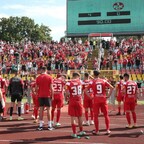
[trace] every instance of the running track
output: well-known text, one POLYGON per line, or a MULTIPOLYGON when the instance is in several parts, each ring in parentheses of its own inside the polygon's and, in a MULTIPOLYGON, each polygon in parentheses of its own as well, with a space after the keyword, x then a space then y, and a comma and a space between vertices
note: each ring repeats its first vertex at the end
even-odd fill
POLYGON ((110 136, 104 135, 105 131, 105 124, 103 116, 100 116, 99 118, 101 134, 100 136, 96 136, 92 135, 91 131, 94 129, 94 125, 88 126, 84 126, 84 130, 88 133, 86 134, 91 138, 86 140, 84 136, 80 139, 74 139, 70 137, 70 136, 72 132, 70 124, 70 119, 68 115, 67 114, 67 106, 64 106, 63 110, 62 111, 61 119, 60 121, 62 125, 58 128, 52 131, 48 131, 47 128, 46 115, 45 118, 45 130, 41 131, 37 131, 36 129, 38 125, 39 124, 34 124, 32 119, 31 116, 32 112, 31 112, 22 116, 26 119, 23 121, 16 121, 17 115, 13 115, 13 121, 8 120, 0 122, 0 144, 43 144, 47 143, 56 144, 144 144, 144 134, 142 133, 144 130, 144 107, 142 104, 141 106, 137 106, 137 113, 138 121, 137 119, 138 127, 134 129, 127 129, 125 128, 126 122, 125 116, 121 115, 122 116, 115 116, 116 112, 111 112, 110 115, 110 119, 111 123, 110 127, 112 132, 110 136))

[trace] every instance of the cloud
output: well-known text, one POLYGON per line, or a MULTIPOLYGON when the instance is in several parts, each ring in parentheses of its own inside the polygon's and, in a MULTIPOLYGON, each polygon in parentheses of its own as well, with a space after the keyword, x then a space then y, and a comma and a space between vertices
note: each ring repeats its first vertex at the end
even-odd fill
POLYGON ((61 20, 66 20, 66 9, 64 4, 64 6, 50 5, 45 5, 41 4, 40 6, 35 5, 37 6, 30 6, 18 4, 13 4, 15 5, 8 5, 3 7, 3 9, 13 10, 17 11, 16 10, 20 12, 18 14, 17 12, 14 14, 22 16, 35 17, 48 17, 48 18, 50 17, 55 18, 61 20))
POLYGON ((1 13, 0 14, 0 18, 4 17, 7 18, 9 17, 9 15, 1 13))
POLYGON ((65 27, 66 23, 66 4, 61 2, 62 1, 56 2, 59 0, 42 0, 44 1, 36 0, 32 0, 25 2, 25 1, 14 3, 7 3, 4 5, 2 5, 0 6, 2 14, 0 12, 0 17, 19 16, 26 16, 35 20, 35 22, 41 24, 48 25, 51 30, 52 30, 51 34, 54 39, 55 40, 59 40, 60 37, 64 36, 64 32, 66 29, 65 27), (3 14, 4 13, 6 14, 3 14))

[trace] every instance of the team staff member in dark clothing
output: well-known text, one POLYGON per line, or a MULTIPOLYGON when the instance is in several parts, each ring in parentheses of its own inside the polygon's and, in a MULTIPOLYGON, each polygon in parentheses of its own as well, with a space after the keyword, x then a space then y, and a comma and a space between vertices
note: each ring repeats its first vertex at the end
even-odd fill
POLYGON ((17 100, 18 106, 18 120, 23 120, 23 118, 21 116, 21 102, 23 95, 23 82, 21 78, 19 77, 18 76, 18 72, 19 71, 15 70, 15 76, 11 78, 9 84, 9 88, 11 99, 10 115, 10 120, 12 120, 13 108, 16 100, 17 100))

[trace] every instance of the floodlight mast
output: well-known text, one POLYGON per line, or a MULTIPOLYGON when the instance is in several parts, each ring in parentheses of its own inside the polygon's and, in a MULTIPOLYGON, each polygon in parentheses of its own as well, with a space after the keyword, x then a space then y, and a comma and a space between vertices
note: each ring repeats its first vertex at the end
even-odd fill
POLYGON ((101 40, 102 37, 112 37, 113 39, 113 33, 90 33, 88 36, 88 40, 92 37, 100 37, 100 43, 98 53, 98 70, 100 70, 101 58, 102 53, 101 52, 102 47, 101 40))

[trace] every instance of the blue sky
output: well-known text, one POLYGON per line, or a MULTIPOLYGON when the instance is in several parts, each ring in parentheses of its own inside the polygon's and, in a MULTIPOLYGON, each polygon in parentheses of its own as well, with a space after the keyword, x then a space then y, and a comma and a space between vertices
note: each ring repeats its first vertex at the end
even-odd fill
POLYGON ((47 26, 52 30, 51 35, 52 36, 54 40, 59 40, 63 35, 64 37, 64 32, 66 29, 66 0, 3 0, 5 1, 1 1, 0 8, 0 19, 1 17, 18 16, 26 16, 30 18, 34 19, 35 23, 39 24, 43 24, 47 26))

